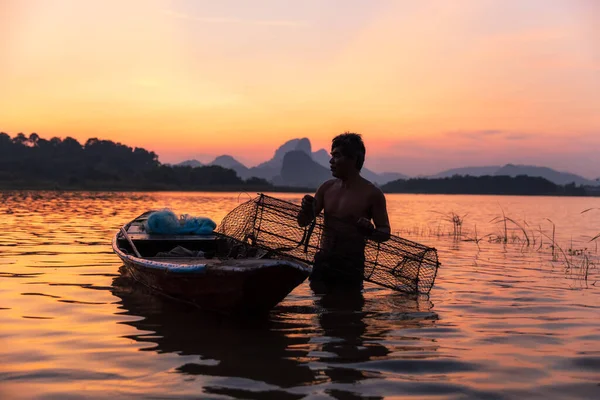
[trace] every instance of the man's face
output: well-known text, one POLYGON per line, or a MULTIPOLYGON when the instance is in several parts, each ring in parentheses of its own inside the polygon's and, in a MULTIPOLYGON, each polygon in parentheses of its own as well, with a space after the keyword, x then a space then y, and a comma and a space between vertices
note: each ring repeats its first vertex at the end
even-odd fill
POLYGON ((339 147, 334 147, 331 152, 330 167, 333 176, 337 178, 343 178, 349 175, 349 173, 354 167, 355 169, 356 159, 352 158, 344 156, 344 155, 339 147))

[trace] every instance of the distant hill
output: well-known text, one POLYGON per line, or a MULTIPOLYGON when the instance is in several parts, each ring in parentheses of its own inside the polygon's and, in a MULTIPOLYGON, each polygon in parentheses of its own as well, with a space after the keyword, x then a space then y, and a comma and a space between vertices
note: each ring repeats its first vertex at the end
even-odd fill
POLYGON ((276 176, 280 176, 283 161, 285 154, 291 151, 302 151, 308 154, 312 154, 310 142, 308 138, 303 138, 299 139, 295 139, 289 140, 276 149, 274 154, 271 159, 256 166, 250 169, 249 173, 253 176, 265 179, 272 181, 276 176))
POLYGON ((484 194, 507 195, 556 195, 583 196, 592 194, 582 187, 570 184, 566 185, 557 185, 542 177, 534 177, 523 175, 512 177, 505 175, 485 175, 480 177, 456 175, 452 177, 430 179, 426 178, 418 178, 394 181, 382 186, 382 190, 387 193, 417 193, 440 194, 484 194))
MULTIPOLYGON (((405 179, 409 177, 407 175, 392 172, 378 173, 372 171, 367 168, 363 167, 361 171, 361 175, 366 179, 376 184, 381 185, 394 180, 401 179, 405 179)), ((329 170, 330 166, 330 159, 331 157, 328 151, 324 149, 321 149, 317 151, 312 153, 312 159, 319 164, 329 170)))
POLYGON ((325 181, 332 178, 330 170, 324 167, 312 159, 310 155, 303 151, 297 150, 286 153, 282 161, 281 175, 273 181, 277 184, 300 187, 312 188, 316 188, 325 181))
POLYGON ((402 179, 407 179, 410 177, 408 176, 403 174, 392 172, 383 172, 385 173, 380 173, 378 174, 379 180, 378 184, 382 185, 395 180, 402 179))
MULTIPOLYGON (((234 170, 240 178, 245 179, 253 177, 264 179, 282 186, 297 186, 297 183, 285 182, 284 176, 304 175, 303 181, 314 183, 321 180, 323 171, 327 171, 328 178, 332 178, 329 171, 330 154, 325 148, 312 152, 312 146, 309 138, 295 138, 287 141, 276 149, 271 159, 251 168, 247 167, 228 154, 220 156, 207 165, 215 165, 234 170), (282 172, 283 162, 287 152, 303 152, 307 157, 294 156, 295 163, 288 163, 285 173, 282 172), (301 168, 295 172, 290 170, 295 167, 301 168), (324 168, 319 170, 313 163, 324 168), (311 177, 313 173, 317 174, 311 177)), ((393 172, 377 173, 363 167, 361 174, 364 178, 378 185, 382 185, 391 181, 409 178, 405 175, 393 172)), ((203 166, 196 160, 188 160, 176 165, 203 166)), ((298 181, 294 177, 294 182, 298 181)))
POLYGON ((244 179, 251 178, 250 169, 237 160, 233 157, 229 155, 222 155, 217 157, 211 162, 207 165, 215 165, 234 170, 240 178, 244 179))
POLYGON ((378 185, 382 185, 387 183, 399 179, 405 179, 409 177, 399 173, 385 172, 387 173, 376 173, 364 167, 363 167, 361 171, 361 175, 366 179, 378 185))
POLYGON ((584 178, 578 175, 566 172, 561 172, 545 167, 532 166, 507 164, 498 170, 494 175, 505 175, 513 177, 520 175, 525 175, 535 177, 542 177, 556 184, 561 185, 569 184, 574 182, 577 185, 598 185, 598 182, 584 178))
MULTIPOLYGON (((271 159, 251 168, 247 167, 230 155, 222 155, 207 165, 215 165, 234 170, 240 178, 245 179, 256 177, 284 186, 297 186, 298 176, 303 175, 302 181, 314 183, 321 180, 323 171, 327 171, 330 178, 329 169, 330 154, 325 148, 312 152, 311 141, 307 138, 295 138, 287 141, 276 149, 271 159), (288 162, 285 173, 282 171, 283 161, 287 153, 300 151, 308 156, 300 158, 296 153, 293 164, 288 162), (294 177, 294 182, 286 182, 284 177, 294 177), (323 167, 323 169, 316 168, 313 164, 323 167), (300 169, 297 171, 290 171, 296 167, 300 169)), ((456 176, 506 176, 515 177, 521 175, 544 178, 558 185, 573 183, 586 186, 600 186, 600 178, 594 180, 588 179, 572 173, 559 171, 546 167, 525 165, 505 164, 507 165, 473 166, 449 169, 423 178, 434 179, 456 176)), ((408 179, 408 176, 394 172, 376 173, 364 167, 360 174, 365 178, 380 186, 401 179, 408 179)), ((187 160, 176 165, 196 167, 203 166, 201 162, 194 160, 187 160)))
POLYGON ((503 166, 493 166, 471 167, 457 168, 444 171, 434 175, 429 176, 426 178, 439 178, 450 177, 456 175, 464 176, 468 175, 477 177, 486 175, 495 176, 508 176, 515 177, 520 175, 524 175, 532 177, 542 177, 558 185, 565 185, 573 182, 577 185, 589 185, 594 186, 600 184, 600 182, 587 179, 575 174, 557 171, 547 167, 543 167, 523 165, 507 164, 503 166))
POLYGON ((250 176, 256 177, 270 181, 272 181, 274 177, 280 175, 280 167, 278 168, 267 165, 264 165, 259 167, 260 166, 250 168, 249 172, 250 176))
POLYGON ((270 168, 280 169, 282 165, 285 154, 291 151, 302 151, 308 155, 312 155, 310 139, 306 138, 302 138, 298 139, 292 139, 287 141, 276 149, 274 154, 271 159, 260 164, 254 168, 260 169, 265 167, 270 168))
POLYGON ((316 162, 322 166, 326 168, 329 168, 330 164, 330 159, 331 157, 328 151, 324 149, 321 149, 317 151, 312 153, 312 159, 316 162))
POLYGON ((187 160, 174 165, 177 166, 186 166, 194 168, 203 166, 203 164, 197 160, 193 159, 194 160, 187 160))
POLYGON ((427 177, 428 178, 440 178, 451 177, 455 175, 466 176, 466 175, 473 176, 495 175, 495 172, 501 168, 501 166, 482 166, 480 167, 465 167, 449 169, 427 177))

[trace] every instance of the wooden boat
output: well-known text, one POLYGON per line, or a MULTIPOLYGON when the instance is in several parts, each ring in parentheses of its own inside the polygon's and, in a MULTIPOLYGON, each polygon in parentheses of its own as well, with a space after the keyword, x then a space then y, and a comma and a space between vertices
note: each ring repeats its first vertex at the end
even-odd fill
POLYGON ((159 235, 147 233, 144 228, 144 222, 153 211, 148 211, 125 225, 115 235, 112 242, 113 249, 123 262, 127 272, 132 278, 162 295, 197 306, 203 309, 229 314, 264 313, 270 310, 306 279, 311 271, 308 264, 295 260, 283 258, 270 258, 267 252, 216 233, 205 235, 159 235), (179 254, 171 252, 174 248, 180 250, 179 254))

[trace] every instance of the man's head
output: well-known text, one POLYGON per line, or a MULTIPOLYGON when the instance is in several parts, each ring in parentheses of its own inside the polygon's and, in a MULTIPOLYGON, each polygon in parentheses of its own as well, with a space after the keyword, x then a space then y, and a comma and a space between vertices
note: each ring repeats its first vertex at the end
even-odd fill
POLYGON ((332 157, 330 161, 331 169, 333 176, 343 179, 353 172, 360 172, 364 162, 366 150, 362 139, 360 135, 355 133, 346 132, 337 136, 332 140, 331 155, 332 157))

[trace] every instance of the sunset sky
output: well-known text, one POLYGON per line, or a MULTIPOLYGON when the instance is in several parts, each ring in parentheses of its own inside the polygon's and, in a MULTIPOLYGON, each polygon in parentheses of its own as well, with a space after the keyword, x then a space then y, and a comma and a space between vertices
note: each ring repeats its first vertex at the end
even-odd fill
POLYGON ((433 173, 452 167, 513 163, 543 165, 593 178, 600 177, 600 0, 305 0, 301 1, 86 0, 0 0, 0 131, 10 134, 37 132, 43 138, 72 136, 82 142, 93 136, 155 151, 163 163, 195 158, 205 162, 227 152, 250 166, 270 158, 276 147, 290 138, 309 137, 315 149, 329 146, 331 137, 346 130, 362 133, 367 146, 367 166, 376 171, 394 171, 411 175, 433 173))

